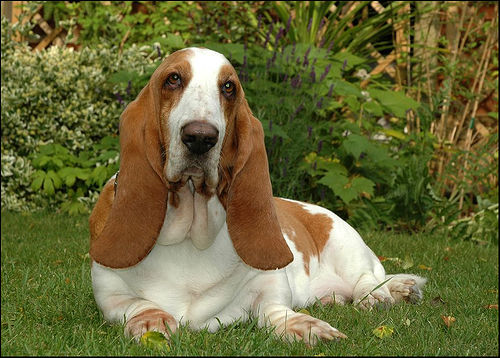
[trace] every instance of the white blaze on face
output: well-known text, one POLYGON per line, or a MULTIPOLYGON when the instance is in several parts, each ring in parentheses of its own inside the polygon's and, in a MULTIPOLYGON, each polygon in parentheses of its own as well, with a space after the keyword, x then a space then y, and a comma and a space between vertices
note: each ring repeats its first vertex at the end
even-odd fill
POLYGON ((205 181, 216 183, 218 176, 217 167, 225 131, 225 123, 223 110, 220 100, 219 75, 221 68, 230 63, 223 55, 208 49, 188 48, 184 51, 190 51, 191 55, 187 58, 191 67, 192 77, 184 91, 180 100, 176 107, 172 109, 168 121, 171 137, 169 149, 169 159, 167 167, 167 179, 175 178, 189 166, 200 166, 205 172, 205 181), (188 149, 181 140, 181 129, 192 121, 203 121, 214 126, 219 132, 218 142, 204 157, 203 161, 198 163, 196 159, 190 158, 188 149))

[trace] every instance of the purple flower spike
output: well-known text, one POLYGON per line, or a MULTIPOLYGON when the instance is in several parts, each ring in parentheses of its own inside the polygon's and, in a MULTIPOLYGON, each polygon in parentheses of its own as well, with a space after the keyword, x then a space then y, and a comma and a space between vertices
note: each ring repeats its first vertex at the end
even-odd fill
POLYGON ((327 53, 328 53, 332 50, 334 43, 333 39, 332 42, 331 40, 327 49, 327 53))
POLYGON ((292 88, 300 88, 302 82, 301 78, 299 74, 297 74, 293 79, 292 77, 291 84, 292 88))
POLYGON ((345 69, 347 65, 347 59, 345 59, 343 63, 342 70, 343 71, 345 71, 345 69))
POLYGON ((297 57, 296 62, 297 65, 301 64, 300 63, 300 57, 297 57))
POLYGON ((281 26, 280 28, 277 35, 276 36, 275 43, 275 47, 276 47, 281 37, 283 36, 284 30, 281 26))
POLYGON ((330 65, 327 65, 323 73, 320 78, 319 82, 323 81, 329 72, 331 68, 332 64, 328 64, 330 65))
POLYGON ((317 152, 320 153, 322 148, 323 142, 321 139, 318 143, 318 147, 317 152))
POLYGON ((288 33, 289 30, 291 25, 292 17, 291 15, 290 15, 287 22, 286 26, 285 33, 288 33))
POLYGON ((277 54, 276 49, 273 53, 273 55, 271 59, 271 64, 274 64, 277 56, 277 54))
POLYGON ((332 84, 331 83, 328 94, 327 95, 328 97, 332 97, 333 91, 333 89, 334 85, 332 84))
POLYGON ((316 103, 316 106, 319 110, 322 106, 323 102, 323 97, 321 97, 319 101, 316 103))
POLYGON ((324 26, 325 22, 324 18, 322 18, 318 29, 318 32, 321 31, 322 27, 324 26))
POLYGON ((132 84, 131 80, 129 80, 128 83, 126 90, 127 95, 130 95, 131 94, 131 90, 132 84))
POLYGON ((311 70, 310 75, 312 83, 315 83, 316 81, 316 75, 314 67, 314 65, 311 70))
POLYGON ((284 79, 283 77, 283 82, 286 82, 288 79, 288 74, 285 74, 284 79))
POLYGON ((321 47, 323 46, 326 39, 323 37, 322 36, 320 43, 319 44, 319 48, 323 48, 321 47))
POLYGON ((260 28, 261 24, 262 16, 262 14, 259 14, 258 17, 258 23, 257 28, 260 28))
POLYGON ((158 56, 160 59, 162 56, 162 55, 161 51, 160 46, 158 46, 156 47, 158 56))
POLYGON ((305 60, 308 56, 311 50, 311 47, 309 47, 306 52, 304 56, 304 58, 305 60))
POLYGON ((310 18, 307 29, 308 33, 311 29, 312 21, 312 18, 310 18))
POLYGON ((292 57, 294 55, 296 48, 296 42, 294 42, 293 45, 291 53, 292 57))
POLYGON ((273 24, 272 22, 269 26, 269 27, 268 31, 266 35, 266 39, 264 45, 265 48, 266 46, 269 41, 270 36, 273 29, 273 24))
POLYGON ((310 138, 312 134, 312 127, 310 126, 309 125, 307 131, 308 129, 308 138, 310 138))
POLYGON ((124 103, 124 102, 119 92, 117 92, 116 91, 115 96, 120 104, 121 105, 125 104, 124 103))

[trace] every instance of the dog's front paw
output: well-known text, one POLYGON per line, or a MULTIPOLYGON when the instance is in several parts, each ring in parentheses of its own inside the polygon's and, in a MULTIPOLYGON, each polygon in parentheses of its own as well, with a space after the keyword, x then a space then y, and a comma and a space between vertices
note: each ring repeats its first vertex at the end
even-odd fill
POLYGON ((139 341, 143 334, 149 331, 155 331, 164 334, 167 338, 177 330, 177 323, 174 317, 168 313, 159 309, 149 309, 136 315, 128 320, 125 326, 125 336, 132 337, 137 341, 139 341))
POLYGON ((302 313, 297 313, 297 314, 289 318, 285 321, 283 330, 284 338, 290 341, 297 340, 303 340, 306 345, 313 345, 317 344, 319 340, 330 340, 343 338, 347 338, 347 336, 326 322, 302 313))

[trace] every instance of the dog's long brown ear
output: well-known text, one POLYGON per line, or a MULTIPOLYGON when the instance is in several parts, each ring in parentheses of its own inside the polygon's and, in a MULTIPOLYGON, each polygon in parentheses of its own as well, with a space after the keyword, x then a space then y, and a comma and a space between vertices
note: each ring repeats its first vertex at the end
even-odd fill
POLYGON ((257 269, 270 270, 284 267, 293 260, 293 256, 282 235, 274 204, 264 141, 264 134, 261 123, 253 116, 244 97, 236 112, 233 145, 236 149, 229 187, 227 194, 226 209, 228 230, 236 252, 245 263, 257 269))
POLYGON ((120 167, 117 190, 111 209, 103 229, 96 239, 91 240, 90 253, 93 260, 105 266, 113 268, 126 268, 136 264, 146 257, 155 243, 165 217, 168 190, 162 172, 163 165, 162 156, 162 139, 159 121, 159 104, 155 102, 152 88, 149 83, 141 92, 135 101, 131 102, 121 116, 120 125, 120 167))

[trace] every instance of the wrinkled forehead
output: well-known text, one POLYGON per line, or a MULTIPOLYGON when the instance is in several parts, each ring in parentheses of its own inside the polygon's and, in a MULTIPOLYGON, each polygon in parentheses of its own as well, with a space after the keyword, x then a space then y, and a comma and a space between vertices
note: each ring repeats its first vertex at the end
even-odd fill
POLYGON ((229 62, 224 55, 209 49, 203 48, 187 48, 184 50, 190 54, 187 58, 191 66, 192 73, 194 79, 198 78, 209 77, 216 77, 220 74, 221 69, 227 66, 231 66, 229 62))

